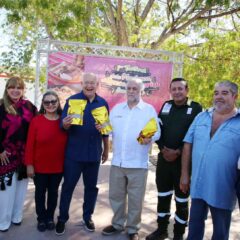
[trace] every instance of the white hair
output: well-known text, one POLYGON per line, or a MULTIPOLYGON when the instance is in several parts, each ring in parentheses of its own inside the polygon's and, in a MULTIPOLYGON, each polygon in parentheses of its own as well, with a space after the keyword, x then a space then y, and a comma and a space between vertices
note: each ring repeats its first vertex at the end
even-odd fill
POLYGON ((84 73, 83 76, 83 81, 87 79, 92 79, 96 81, 97 83, 98 80, 96 74, 92 73, 84 73))
POLYGON ((133 77, 135 78, 132 78, 128 80, 127 81, 126 86, 128 86, 130 82, 134 82, 135 83, 139 86, 141 92, 142 91, 144 90, 144 86, 143 81, 139 78, 133 77))

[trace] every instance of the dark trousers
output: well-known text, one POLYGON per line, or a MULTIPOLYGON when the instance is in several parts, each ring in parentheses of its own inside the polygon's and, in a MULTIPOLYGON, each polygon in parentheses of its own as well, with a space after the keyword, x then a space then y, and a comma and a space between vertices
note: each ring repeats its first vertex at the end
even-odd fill
POLYGON ((94 211, 95 206, 98 192, 97 184, 98 174, 100 162, 76 162, 65 161, 64 168, 64 181, 62 187, 60 202, 60 214, 58 220, 62 222, 66 222, 69 218, 69 210, 73 192, 82 173, 83 178, 84 188, 83 217, 84 221, 89 221, 94 211))
POLYGON ((174 162, 168 162, 163 159, 161 155, 160 155, 158 160, 156 172, 156 181, 158 192, 158 203, 157 208, 158 214, 158 218, 157 220, 159 229, 163 232, 166 232, 169 223, 171 203, 173 191, 175 194, 176 210, 175 215, 174 234, 179 235, 184 234, 187 224, 188 216, 188 201, 189 193, 185 194, 181 191, 179 185, 180 181, 181 167, 180 158, 174 162))
POLYGON ((207 217, 208 211, 208 209, 210 209, 213 225, 213 234, 211 239, 214 240, 228 240, 229 236, 229 232, 231 220, 231 217, 232 211, 213 207, 207 204, 204 200, 200 199, 192 199, 191 204, 190 214, 189 227, 188 240, 202 240, 204 236, 205 225, 205 221, 207 217))
POLYGON ((58 193, 58 188, 62 178, 62 173, 52 174, 46 174, 36 173, 34 178, 35 190, 35 204, 36 208, 37 220, 43 222, 53 221, 54 217, 54 213, 57 205, 58 193))

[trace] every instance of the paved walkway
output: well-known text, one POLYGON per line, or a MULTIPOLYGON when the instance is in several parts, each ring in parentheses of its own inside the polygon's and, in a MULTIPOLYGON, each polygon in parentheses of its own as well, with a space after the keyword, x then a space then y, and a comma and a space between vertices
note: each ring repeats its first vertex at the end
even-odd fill
MULTIPOLYGON (((101 235, 102 228, 111 223, 112 212, 109 205, 108 196, 108 180, 110 165, 110 160, 107 163, 101 166, 99 178, 99 193, 95 213, 93 217, 96 227, 96 231, 93 233, 89 233, 84 230, 82 226, 79 226, 81 220, 83 196, 82 181, 79 182, 75 190, 70 210, 70 219, 66 226, 66 233, 62 236, 56 236, 54 231, 47 231, 43 233, 38 232, 36 228, 36 220, 34 198, 34 186, 32 182, 29 183, 29 188, 24 209, 24 218, 21 226, 11 226, 8 232, 4 233, 0 233, 0 240, 76 240, 127 240, 128 238, 126 234, 122 233, 118 235, 106 237, 101 235)), ((155 183, 155 166, 150 164, 148 179, 147 188, 142 217, 142 227, 140 233, 140 238, 145 239, 145 236, 156 228, 156 205, 157 199, 155 183)), ((240 240, 240 214, 237 208, 233 213, 231 228, 230 240, 240 240)), ((206 232, 204 240, 211 240, 212 227, 211 220, 209 217, 206 223, 206 232)), ((173 218, 171 218, 171 222, 169 229, 170 234, 169 239, 172 239, 172 233, 173 218)), ((172 206, 172 213, 174 213, 174 206, 172 206)), ((59 213, 57 208, 56 215, 59 213)))

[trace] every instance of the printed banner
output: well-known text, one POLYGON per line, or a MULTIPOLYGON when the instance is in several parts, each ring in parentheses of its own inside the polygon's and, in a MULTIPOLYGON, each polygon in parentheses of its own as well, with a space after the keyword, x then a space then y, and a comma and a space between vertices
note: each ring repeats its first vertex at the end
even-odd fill
POLYGON ((144 60, 137 60, 122 58, 99 56, 86 56, 69 53, 56 52, 49 54, 48 75, 48 87, 54 90, 58 93, 61 100, 61 104, 64 104, 66 98, 75 93, 81 91, 81 81, 83 72, 88 72, 95 73, 99 80, 99 87, 97 93, 104 98, 109 103, 110 109, 116 104, 126 100, 126 82, 132 78, 139 78, 143 81, 145 88, 142 96, 143 100, 153 105, 158 113, 163 102, 169 99, 169 85, 172 75, 173 67, 173 63, 144 60))

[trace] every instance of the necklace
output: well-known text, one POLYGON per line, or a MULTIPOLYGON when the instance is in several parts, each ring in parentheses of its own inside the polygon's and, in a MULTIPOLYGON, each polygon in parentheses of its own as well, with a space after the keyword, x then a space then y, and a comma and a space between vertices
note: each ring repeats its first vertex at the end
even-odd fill
POLYGON ((59 119, 59 115, 57 114, 52 115, 46 114, 44 114, 45 118, 47 118, 49 120, 55 120, 59 119))

